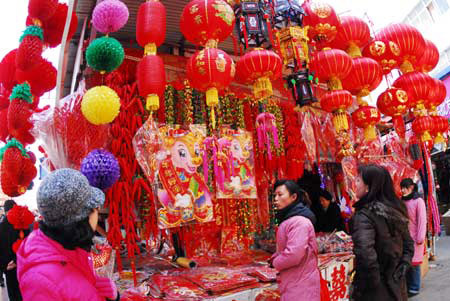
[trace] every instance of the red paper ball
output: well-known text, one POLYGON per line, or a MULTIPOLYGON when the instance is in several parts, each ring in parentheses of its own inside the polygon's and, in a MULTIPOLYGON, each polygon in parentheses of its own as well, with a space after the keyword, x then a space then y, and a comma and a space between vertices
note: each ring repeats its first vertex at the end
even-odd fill
POLYGON ((224 1, 220 0, 193 0, 184 7, 180 22, 180 28, 185 38, 192 43, 196 45, 200 45, 204 46, 210 40, 214 40, 218 42, 225 40, 231 33, 235 24, 235 17, 234 12, 230 5, 224 1))
POLYGON ((370 38, 370 31, 369 26, 365 23, 363 19, 357 17, 351 16, 343 16, 340 20, 341 25, 338 32, 336 37, 332 43, 335 47, 343 50, 353 57, 357 56, 361 56, 361 52, 360 48, 366 45, 370 38))
POLYGON ((42 22, 52 17, 55 12, 57 8, 58 1, 56 0, 29 0, 28 9, 28 13, 31 18, 36 19, 42 22))
POLYGON ((312 58, 310 65, 310 69, 316 72, 316 76, 318 77, 321 82, 327 82, 331 80, 339 80, 345 78, 350 73, 352 66, 352 58, 345 52, 341 50, 335 49, 330 49, 317 52, 312 58))
POLYGON ((12 209, 8 211, 7 216, 8 222, 17 230, 25 230, 29 229, 29 227, 34 221, 34 216, 32 212, 25 206, 14 205, 12 209))
POLYGON ((142 47, 150 43, 154 43, 157 47, 161 45, 165 39, 166 25, 166 10, 164 6, 161 2, 157 1, 148 1, 140 4, 137 17, 136 28, 136 36, 138 44, 142 47))
POLYGON ((281 58, 274 52, 269 50, 261 49, 256 49, 249 52, 242 56, 238 62, 236 67, 237 71, 236 78, 239 82, 246 84, 251 84, 259 78, 264 77, 268 77, 271 81, 278 79, 282 74, 282 66, 283 64, 281 58))
POLYGON ((340 24, 339 19, 336 14, 333 8, 328 4, 320 2, 310 2, 308 1, 303 3, 302 7, 304 8, 306 15, 303 20, 303 25, 309 26, 308 35, 310 38, 320 42, 330 42, 334 40, 338 31, 340 24))
POLYGON ((336 90, 332 91, 328 91, 321 97, 320 102, 321 107, 325 110, 329 112, 344 111, 352 105, 353 99, 351 93, 345 90, 336 90))
POLYGON ((17 49, 13 49, 15 50, 10 51, 2 60, 0 64, 0 81, 5 89, 11 91, 18 82, 17 83, 16 76, 16 59, 17 49))
POLYGON ((393 87, 388 89, 380 94, 377 100, 377 106, 381 113, 388 116, 399 116, 403 115, 408 111, 409 107, 408 96, 405 90, 393 87))
POLYGON ((43 43, 38 37, 34 36, 26 36, 22 41, 19 46, 16 56, 16 64, 17 68, 25 71, 30 69, 33 67, 42 59, 43 43))
POLYGON ((378 62, 382 68, 384 74, 388 74, 391 70, 398 67, 401 59, 401 51, 396 43, 387 39, 381 39, 377 38, 371 42, 364 48, 363 53, 364 56, 371 58, 378 62))
POLYGON ((358 58, 354 58, 352 63, 352 67, 350 72, 346 78, 342 81, 344 89, 349 90, 352 94, 363 97, 369 95, 371 91, 375 89, 380 83, 382 79, 382 71, 380 65, 374 60, 369 58, 363 57, 358 58))
POLYGON ((409 73, 404 74, 398 78, 393 84, 395 87, 400 88, 407 92, 410 105, 415 106, 422 104, 426 105, 433 94, 433 88, 435 87, 435 83, 433 80, 433 78, 426 74, 421 72, 414 71, 409 73))
POLYGON ((164 99, 165 85, 166 85, 164 63, 161 57, 154 55, 147 55, 142 58, 138 65, 137 70, 138 87, 140 96, 145 97, 151 94, 158 94, 160 101, 164 99))
POLYGON ((428 141, 432 139, 431 135, 430 135, 434 128, 433 118, 429 116, 420 116, 416 118, 415 119, 412 124, 412 129, 415 134, 421 137, 422 142, 428 141))
POLYGON ((57 70, 50 62, 42 58, 34 67, 29 70, 25 71, 19 69, 15 71, 17 79, 20 83, 27 82, 31 85, 31 91, 33 95, 38 97, 42 96, 46 92, 51 91, 56 85, 57 70))

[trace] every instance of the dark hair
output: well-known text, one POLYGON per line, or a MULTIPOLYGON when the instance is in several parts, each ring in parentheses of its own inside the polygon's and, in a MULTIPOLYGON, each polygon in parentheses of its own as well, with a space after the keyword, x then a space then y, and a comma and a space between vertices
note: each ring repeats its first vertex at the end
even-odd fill
POLYGON ((66 249, 70 250, 74 250, 77 248, 81 248, 87 251, 90 251, 93 244, 94 231, 89 223, 89 219, 88 217, 82 220, 65 226, 53 227, 46 225, 44 221, 42 221, 38 224, 40 229, 45 235, 59 243, 66 249))
POLYGON ((408 187, 412 186, 414 187, 413 192, 418 192, 418 187, 416 183, 410 178, 404 178, 400 183, 400 187, 403 188, 410 188, 408 187))
POLYGON ((4 211, 5 213, 12 209, 14 205, 16 205, 15 201, 11 199, 9 199, 4 202, 4 211))
POLYGON ((407 210, 405 204, 399 200, 395 192, 393 182, 391 177, 388 171, 384 167, 377 165, 372 164, 370 165, 361 166, 357 169, 364 183, 368 186, 368 193, 366 194, 367 202, 369 203, 378 201, 383 203, 399 211, 404 217, 408 218, 407 210))
POLYGON ((302 202, 307 205, 309 204, 305 203, 305 199, 307 196, 307 192, 300 188, 295 181, 283 179, 282 179, 275 181, 274 187, 274 191, 280 186, 284 185, 289 192, 290 195, 296 194, 297 196, 296 200, 293 203, 302 202))
POLYGON ((319 196, 325 198, 327 200, 332 201, 333 197, 332 196, 328 191, 324 189, 320 189, 319 196))

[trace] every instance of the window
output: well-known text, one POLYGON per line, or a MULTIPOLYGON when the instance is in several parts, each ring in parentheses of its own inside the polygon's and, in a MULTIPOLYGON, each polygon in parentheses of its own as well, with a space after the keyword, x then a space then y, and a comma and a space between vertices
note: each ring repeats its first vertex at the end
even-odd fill
POLYGON ((441 14, 443 14, 447 12, 449 8, 449 5, 448 0, 433 0, 433 1, 438 9, 439 9, 441 14))

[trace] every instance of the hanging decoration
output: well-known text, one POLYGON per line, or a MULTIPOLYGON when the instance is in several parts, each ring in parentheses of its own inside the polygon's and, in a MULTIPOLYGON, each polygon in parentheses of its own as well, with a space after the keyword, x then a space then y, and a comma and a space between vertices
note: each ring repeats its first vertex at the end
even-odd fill
POLYGON ((419 116, 414 119, 414 120, 412 124, 412 129, 415 134, 419 137, 420 137, 420 141, 425 144, 429 150, 431 149, 433 145, 431 133, 434 129, 434 125, 433 120, 434 119, 429 116, 419 116))
POLYGON ((306 14, 304 9, 300 0, 293 0, 289 1, 274 1, 272 16, 274 25, 276 29, 279 29, 289 27, 303 27, 303 21, 306 14))
POLYGON ((305 15, 303 19, 303 25, 308 27, 308 36, 313 40, 317 42, 324 45, 333 41, 336 36, 340 26, 340 21, 333 8, 329 4, 318 1, 305 1, 302 6, 305 11, 305 15))
POLYGON ((29 84, 25 83, 23 84, 15 86, 10 96, 10 102, 7 113, 7 123, 1 125, 7 127, 10 136, 15 138, 19 141, 24 145, 31 144, 36 140, 30 132, 33 127, 33 123, 29 120, 33 112, 32 106, 33 102, 33 97, 31 93, 29 84))
POLYGON ((335 39, 331 43, 334 47, 345 51, 353 58, 362 57, 361 49, 369 42, 370 38, 370 31, 369 27, 366 22, 362 19, 357 17, 351 16, 341 16, 340 19, 340 26, 337 34, 335 39))
POLYGON ((381 113, 387 116, 391 116, 393 122, 394 128, 398 135, 401 139, 405 139, 405 135, 406 131, 403 117, 408 111, 410 107, 407 94, 404 90, 397 88, 393 87, 388 89, 380 94, 377 100, 377 106, 381 113))
POLYGON ((296 26, 290 26, 276 31, 276 36, 278 48, 278 52, 283 59, 283 63, 287 66, 296 70, 302 67, 306 66, 309 61, 309 52, 308 43, 309 39, 307 35, 307 28, 304 28, 296 26))
POLYGON ((317 101, 317 100, 313 92, 314 76, 309 69, 303 69, 299 71, 291 74, 287 78, 287 82, 289 87, 292 91, 293 97, 297 105, 301 107, 307 105, 309 105, 317 101))
POLYGON ((236 18, 236 28, 238 32, 240 43, 244 45, 245 49, 252 47, 261 47, 268 44, 273 41, 272 34, 272 28, 270 20, 270 16, 268 13, 269 9, 264 1, 254 0, 256 1, 244 1, 236 5, 234 11, 236 18))
POLYGON ((16 71, 16 78, 19 83, 23 83, 28 82, 31 88, 31 92, 35 97, 35 105, 38 106, 38 98, 44 94, 54 89, 56 85, 57 71, 55 67, 50 62, 45 59, 40 59, 35 65, 35 66, 26 71, 18 69, 16 71))
POLYGON ((81 110, 85 118, 90 122, 95 125, 106 124, 112 122, 116 118, 119 113, 121 104, 120 99, 116 92, 112 89, 107 86, 97 86, 89 89, 83 97, 81 104, 81 110))
POLYGON ((382 68, 383 74, 388 74, 391 70, 399 67, 401 60, 401 55, 402 53, 397 43, 394 42, 387 39, 377 38, 369 43, 363 50, 363 55, 366 57, 371 58, 378 62, 382 68))
POLYGON ((258 145, 259 151, 266 150, 267 154, 269 160, 272 160, 272 153, 271 144, 272 138, 274 145, 277 150, 280 146, 278 136, 278 132, 275 123, 275 117, 273 114, 265 112, 258 115, 256 119, 257 126, 256 127, 257 131, 258 145))
POLYGON ((127 6, 122 2, 118 0, 104 0, 96 5, 92 13, 92 23, 96 30, 101 32, 107 34, 120 30, 128 21, 129 13, 127 6))
POLYGON ((81 164, 80 170, 86 177, 88 179, 91 186, 104 190, 110 187, 119 179, 120 175, 120 168, 117 159, 109 152, 105 150, 97 149, 90 152, 83 160, 81 164))
POLYGON ((434 136, 434 144, 437 145, 441 144, 444 147, 441 149, 446 149, 446 145, 447 145, 445 138, 443 134, 448 132, 449 127, 449 123, 447 118, 443 116, 436 115, 432 115, 434 116, 431 116, 434 125, 432 130, 431 133, 433 138, 434 136))
POLYGON ((32 212, 25 206, 14 205, 12 209, 8 211, 7 216, 8 222, 12 225, 15 230, 19 230, 19 237, 17 241, 13 243, 12 248, 14 253, 16 253, 24 239, 25 234, 24 233, 25 229, 29 231, 31 225, 34 221, 34 216, 32 212))
POLYGON ((423 56, 420 56, 416 62, 415 66, 414 66, 416 71, 427 73, 434 69, 437 65, 439 61, 439 52, 435 44, 429 40, 425 39, 425 49, 422 55, 423 56))
POLYGON ((44 32, 40 27, 36 26, 28 26, 20 38, 20 44, 17 51, 16 58, 16 64, 17 68, 25 71, 33 67, 41 58, 43 50, 44 42, 43 44, 44 36, 43 38, 44 32))
POLYGON ((350 56, 345 52, 341 50, 337 49, 324 49, 324 50, 317 52, 314 54, 310 63, 310 69, 315 72, 315 76, 319 79, 320 82, 327 83, 329 90, 342 90, 342 84, 341 80, 348 76, 352 69, 352 60, 350 56))
POLYGON ((376 131, 375 124, 379 122, 381 116, 377 108, 371 106, 365 105, 360 107, 352 113, 352 117, 355 124, 357 126, 364 129, 364 137, 366 141, 372 141, 376 139, 377 135, 376 131))
POLYGON ((29 0, 28 5, 28 14, 35 24, 39 26, 45 21, 52 17, 54 13, 55 13, 57 9, 58 1, 56 0, 29 0))
POLYGON ((117 40, 113 38, 108 36, 104 36, 96 39, 89 45, 86 51, 86 59, 89 66, 95 70, 102 73, 114 71, 116 69, 121 65, 124 59, 124 50, 121 44, 117 40))

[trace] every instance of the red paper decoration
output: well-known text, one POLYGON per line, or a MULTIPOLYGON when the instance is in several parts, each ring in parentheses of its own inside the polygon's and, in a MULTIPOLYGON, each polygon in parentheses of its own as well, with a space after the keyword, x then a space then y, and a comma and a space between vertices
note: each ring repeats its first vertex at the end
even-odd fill
POLYGON ((155 55, 145 55, 139 63, 137 69, 138 88, 141 97, 147 98, 147 109, 156 110, 159 108, 159 99, 164 99, 165 84, 166 84, 164 64, 163 60, 159 56, 155 55))
POLYGON ((418 71, 425 72, 429 72, 433 69, 435 68, 438 63, 439 59, 439 52, 435 44, 433 43, 429 40, 425 39, 425 49, 422 56, 419 57, 415 65, 415 70, 418 71))
POLYGON ((431 132, 435 129, 434 128, 433 118, 429 116, 418 116, 420 117, 416 117, 412 124, 412 129, 415 134, 419 137, 422 142, 432 142, 431 132))
POLYGON ((436 111, 436 107, 440 105, 446 98, 447 92, 445 85, 442 81, 434 78, 432 78, 433 82, 434 82, 434 86, 429 97, 428 102, 425 103, 427 109, 431 111, 436 111))
POLYGON ((413 66, 416 62, 423 54, 425 50, 426 44, 424 39, 421 33, 417 29, 410 25, 403 23, 398 24, 393 24, 388 26, 384 28, 376 35, 376 39, 381 38, 396 43, 399 47, 401 51, 401 63, 400 68, 403 73, 407 73, 413 71, 413 66))
POLYGON ((352 105, 353 101, 351 93, 345 90, 335 90, 327 92, 321 97, 320 102, 322 108, 327 111, 333 113, 333 124, 335 128, 337 133, 348 129, 348 118, 346 113, 346 109, 352 105))
POLYGON ((352 16, 344 16, 340 18, 340 26, 339 30, 335 39, 332 43, 332 45, 347 52, 353 58, 357 57, 361 57, 361 48, 366 45, 370 38, 370 30, 368 25, 360 18, 352 16))
POLYGON ((338 31, 339 25, 339 19, 336 14, 333 8, 329 4, 318 2, 314 2, 306 1, 302 6, 304 9, 306 14, 303 20, 303 26, 309 26, 308 35, 311 39, 319 42, 323 42, 327 43, 333 41, 338 31))
POLYGON ((6 54, 5 56, 2 60, 0 64, 0 81, 3 85, 3 86, 6 90, 11 91, 17 83, 16 77, 15 72, 16 74, 16 59, 17 49, 15 49, 6 54))
MULTIPOLYGON (((42 57, 43 47, 43 42, 40 37, 34 35, 28 34, 22 39, 17 52, 16 57, 16 65, 18 69, 24 70, 28 70, 37 64, 42 57)), ((42 36, 42 30, 38 29, 41 33, 42 36)), ((39 28, 34 26, 30 26, 34 28, 39 28)))
POLYGON ((237 80, 245 84, 253 84, 253 89, 255 97, 259 99, 271 96, 273 92, 271 81, 273 81, 281 77, 282 67, 282 60, 275 52, 263 49, 256 49, 247 53, 241 57, 237 64, 237 75, 236 73, 237 80))
POLYGON ((361 103, 361 98, 366 96, 379 85, 382 79, 382 71, 380 65, 374 60, 369 58, 363 57, 354 58, 351 70, 347 77, 343 81, 343 85, 344 89, 349 90, 352 94, 357 96, 358 100, 358 103, 361 103))
POLYGON ((342 86, 341 79, 345 78, 350 73, 352 66, 352 60, 350 56, 345 52, 341 50, 335 49, 328 49, 317 52, 313 57, 310 64, 310 69, 316 72, 316 76, 318 77, 321 82, 327 82, 330 89, 333 90, 341 90, 342 86))
POLYGON ((45 59, 41 59, 34 67, 27 71, 25 71, 18 69, 16 71, 16 76, 19 83, 28 82, 31 87, 31 91, 34 96, 38 97, 42 96, 46 92, 51 91, 56 85, 57 70, 50 62, 45 59))
POLYGON ((158 47, 163 43, 165 39, 166 25, 166 11, 164 6, 161 2, 157 1, 146 1, 139 6, 136 24, 136 35, 137 41, 140 46, 145 48, 147 44, 154 44, 158 47))
POLYGON ((180 22, 180 28, 185 38, 193 44, 205 46, 208 41, 213 41, 214 46, 221 41, 225 40, 231 33, 235 24, 235 17, 234 12, 230 5, 224 1, 220 0, 193 0, 184 7, 180 22))
POLYGON ((383 74, 387 74, 393 69, 398 67, 401 59, 401 50, 395 42, 385 39, 377 38, 371 42, 364 48, 363 53, 364 56, 371 58, 378 62, 382 68, 383 74))
POLYGON ((403 115, 408 112, 409 106, 408 97, 407 93, 403 90, 398 88, 390 88, 380 94, 377 100, 377 106, 381 113, 388 116, 391 116, 393 121, 394 127, 396 131, 400 138, 404 139, 406 130, 403 118, 403 115))
POLYGON ((355 111, 352 115, 353 120, 356 126, 364 129, 364 136, 367 141, 375 140, 377 136, 376 132, 375 125, 380 119, 380 113, 376 107, 368 106, 362 106, 355 111))
POLYGON ((400 88, 407 92, 410 105, 416 107, 417 113, 423 114, 422 110, 423 111, 429 99, 433 94, 433 90, 435 83, 431 77, 425 73, 414 71, 401 76, 395 81, 393 85, 398 88, 400 88))
POLYGON ((445 143, 445 140, 443 136, 443 133, 447 132, 449 127, 448 119, 446 117, 437 115, 435 116, 431 116, 432 119, 434 124, 433 128, 431 132, 432 136, 435 137, 435 144, 441 143, 445 143))
POLYGON ((48 19, 53 16, 53 15, 56 11, 58 3, 58 1, 56 0, 29 0, 28 9, 28 13, 31 18, 36 20, 35 21, 36 25, 41 25, 41 21, 42 22, 48 19))
POLYGON ((30 226, 34 221, 34 216, 32 212, 25 206, 14 205, 12 209, 8 211, 7 216, 8 222, 12 225, 14 229, 19 230, 28 230, 30 226))

